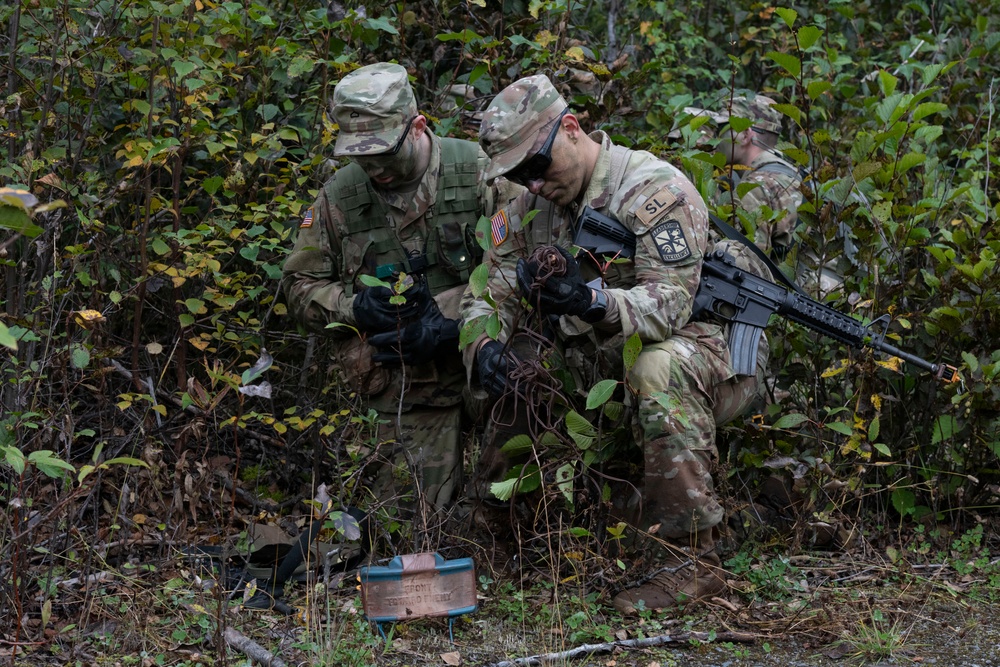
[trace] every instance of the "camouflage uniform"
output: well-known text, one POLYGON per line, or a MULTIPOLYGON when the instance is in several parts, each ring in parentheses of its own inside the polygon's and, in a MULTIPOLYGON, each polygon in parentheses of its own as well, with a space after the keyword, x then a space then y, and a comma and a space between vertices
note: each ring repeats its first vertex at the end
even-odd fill
MULTIPOLYGON (((727 189, 719 189, 714 204, 732 206, 733 210, 747 216, 756 230, 754 241, 766 254, 776 249, 778 256, 783 256, 795 241, 795 231, 798 221, 797 209, 804 199, 801 190, 802 178, 797 168, 771 149, 765 149, 764 153, 758 156, 749 165, 734 165, 727 189), (746 183, 759 184, 741 197, 737 196, 737 186, 746 183), (763 206, 769 207, 774 215, 765 217, 761 210, 763 206)), ((753 128, 777 135, 781 132, 781 114, 773 108, 774 100, 761 94, 750 98, 739 96, 728 100, 728 92, 724 101, 727 106, 726 111, 718 112, 691 107, 685 108, 685 112, 694 115, 707 114, 718 124, 726 124, 732 116, 753 121, 753 128)))
MULTIPOLYGON (((459 301, 469 276, 481 254, 473 236, 479 216, 493 212, 501 195, 480 177, 488 159, 473 142, 440 138, 427 131, 431 144, 430 161, 414 191, 400 192, 379 188, 356 162, 340 168, 326 184, 300 223, 294 249, 283 266, 285 291, 291 312, 307 329, 334 337, 335 362, 347 385, 391 423, 383 429, 382 438, 401 441, 421 474, 421 488, 429 505, 440 508, 450 501, 461 478, 461 419, 465 381, 459 350, 425 363, 395 369, 373 362, 373 348, 364 338, 346 328, 326 329, 327 324, 355 325, 354 298, 364 288, 360 276, 414 271, 417 257, 428 264, 425 275, 431 293, 445 318, 457 318, 459 301)), ((361 68, 346 76, 335 88, 333 113, 341 128, 334 151, 337 156, 369 156, 387 152, 399 144, 418 112, 405 69, 397 65, 379 64, 361 68)))
MULTIPOLYGON (((637 393, 632 428, 645 457, 644 528, 657 523, 665 537, 682 538, 719 524, 724 514, 713 488, 712 469, 716 460, 715 427, 742 412, 755 395, 758 377, 738 376, 733 372, 724 329, 716 323, 689 321, 708 239, 708 210, 692 184, 678 169, 648 153, 615 146, 602 131, 589 136, 601 145, 599 155, 585 192, 572 205, 562 208, 526 191, 492 219, 493 245, 484 259, 489 268, 487 291, 498 305, 503 327, 498 338, 505 340, 513 334, 520 301, 515 274, 518 257, 527 257, 538 246, 554 244, 569 249, 573 238, 573 224, 584 205, 619 220, 638 237, 634 260, 611 264, 604 275, 609 306, 606 317, 592 326, 573 316, 560 316, 555 336, 568 362, 585 382, 578 385, 582 397, 597 379, 623 376, 622 350, 625 340, 637 333, 644 346, 627 378, 637 393), (676 400, 676 410, 667 412, 653 396, 664 391, 676 400), (536 208, 539 212, 526 228, 522 224, 525 215, 536 208)), ((512 170, 525 158, 539 132, 567 107, 546 77, 536 76, 517 81, 496 97, 485 114, 480 131, 480 143, 491 157, 489 179, 512 170)), ((469 290, 461 303, 464 324, 494 311, 483 298, 473 298, 469 290)), ((465 348, 464 359, 471 376, 476 366, 476 344, 465 348)), ((580 259, 580 269, 587 281, 599 276, 596 265, 580 259)), ((760 369, 767 362, 766 346, 761 346, 760 369)))

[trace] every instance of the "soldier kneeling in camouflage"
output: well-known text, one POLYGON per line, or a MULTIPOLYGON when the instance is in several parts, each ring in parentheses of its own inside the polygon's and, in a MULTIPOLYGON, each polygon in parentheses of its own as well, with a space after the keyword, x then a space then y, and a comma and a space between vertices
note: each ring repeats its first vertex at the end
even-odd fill
POLYGON ((650 582, 617 594, 614 607, 629 614, 642 602, 647 609, 669 607, 686 600, 720 594, 727 587, 715 547, 715 531, 724 514, 713 487, 712 470, 717 461, 716 426, 740 414, 752 402, 767 358, 766 342, 759 347, 757 376, 738 376, 733 369, 724 328, 717 323, 690 321, 708 239, 707 208, 691 182, 678 169, 646 152, 615 146, 604 132, 585 133, 564 99, 543 74, 511 83, 487 108, 480 129, 480 144, 491 158, 487 178, 511 180, 529 189, 492 218, 492 248, 486 253, 489 280, 479 299, 469 289, 462 305, 463 324, 495 312, 485 295, 496 305, 503 326, 497 340, 483 334, 466 348, 463 356, 476 388, 498 401, 520 389, 518 349, 505 343, 516 336, 521 297, 542 317, 583 392, 615 368, 621 380, 623 345, 635 333, 644 345, 626 379, 632 390, 632 429, 644 455, 644 487, 633 502, 641 505, 640 529, 651 530, 669 546, 650 582), (587 252, 573 253, 574 223, 586 206, 614 220, 636 237, 634 257, 599 266, 587 252), (552 259, 565 267, 561 275, 549 275, 532 251, 543 246, 557 246, 552 259), (677 403, 669 412, 656 398, 663 391, 677 403), (527 226, 523 220, 533 210, 539 211, 527 226))
MULTIPOLYGON (((334 89, 332 114, 340 127, 333 154, 352 159, 327 182, 300 223, 294 249, 283 267, 287 299, 292 313, 308 329, 333 336, 337 365, 347 385, 388 422, 380 436, 404 445, 407 459, 415 465, 426 508, 445 508, 460 487, 462 470, 461 423, 465 377, 458 346, 458 307, 462 292, 482 253, 473 236, 478 219, 503 205, 481 176, 489 160, 474 142, 436 137, 419 111, 404 67, 381 63, 360 68, 345 76, 334 89), (373 276, 394 286, 365 286, 361 276, 373 276), (407 290, 395 286, 402 272, 414 278, 407 290), (333 322, 357 328, 357 334, 346 327, 327 328, 333 322)), ((392 488, 374 490, 383 500, 392 497, 392 488)), ((399 468, 404 459, 398 451, 393 464, 399 468)))

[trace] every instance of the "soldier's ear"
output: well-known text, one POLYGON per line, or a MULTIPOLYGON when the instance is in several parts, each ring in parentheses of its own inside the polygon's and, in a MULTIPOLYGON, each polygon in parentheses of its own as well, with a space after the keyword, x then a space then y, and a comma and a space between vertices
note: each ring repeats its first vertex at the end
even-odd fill
POLYGON ((421 115, 417 115, 414 119, 411 127, 414 139, 420 138, 427 127, 427 120, 425 116, 421 115))

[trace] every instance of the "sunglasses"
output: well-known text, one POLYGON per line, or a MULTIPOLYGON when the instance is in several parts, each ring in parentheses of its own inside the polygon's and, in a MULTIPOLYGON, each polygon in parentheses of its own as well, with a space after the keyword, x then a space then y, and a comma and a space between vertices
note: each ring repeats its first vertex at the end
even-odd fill
POLYGON ((542 147, 532 156, 504 175, 506 179, 518 185, 527 186, 530 181, 544 180, 544 176, 552 162, 551 151, 560 126, 562 117, 569 113, 569 109, 565 108, 557 118, 554 126, 542 147))
POLYGON ((369 164, 385 163, 391 161, 400 151, 406 138, 410 131, 411 126, 416 117, 415 115, 407 123, 403 132, 395 145, 392 149, 381 153, 369 155, 360 155, 352 158, 357 162, 363 162, 369 164))

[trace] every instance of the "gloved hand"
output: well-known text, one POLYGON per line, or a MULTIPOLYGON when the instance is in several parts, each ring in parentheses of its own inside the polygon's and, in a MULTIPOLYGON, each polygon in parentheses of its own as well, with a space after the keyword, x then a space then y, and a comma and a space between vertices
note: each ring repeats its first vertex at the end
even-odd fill
POLYGON ((441 352, 448 350, 457 351, 459 336, 459 321, 444 317, 435 304, 427 309, 419 320, 403 325, 402 329, 376 334, 369 337, 368 342, 377 349, 372 360, 387 366, 414 365, 424 363, 431 360, 441 352))
POLYGON ((565 274, 560 276, 551 275, 546 278, 544 286, 540 288, 532 288, 541 267, 533 260, 518 259, 516 271, 518 286, 528 303, 546 315, 582 315, 590 306, 592 299, 592 292, 583 279, 575 258, 564 249, 558 246, 553 246, 562 256, 566 262, 565 274))
POLYGON ((399 325, 420 316, 433 301, 425 280, 411 287, 402 294, 406 302, 398 304, 389 302, 394 293, 388 288, 380 286, 366 287, 355 295, 352 306, 357 327, 365 333, 379 333, 398 330, 399 325))
POLYGON ((517 358, 512 351, 504 352, 504 344, 495 340, 489 340, 480 347, 477 353, 477 363, 480 383, 490 396, 494 399, 498 399, 504 394, 508 387, 508 375, 517 358))

